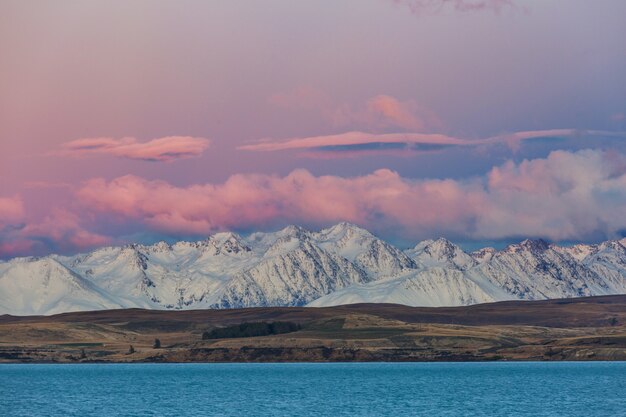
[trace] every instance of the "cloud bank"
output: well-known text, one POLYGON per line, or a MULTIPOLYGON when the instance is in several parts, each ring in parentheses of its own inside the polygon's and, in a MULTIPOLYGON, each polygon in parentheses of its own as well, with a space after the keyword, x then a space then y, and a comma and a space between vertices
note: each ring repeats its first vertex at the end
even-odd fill
POLYGON ((0 199, 0 257, 44 254, 52 251, 73 252, 100 246, 110 243, 114 239, 89 230, 82 225, 84 221, 81 216, 85 216, 84 212, 78 211, 74 212, 67 208, 53 208, 42 218, 29 217, 23 206, 21 199, 7 203, 7 199, 0 199))
POLYGON ((526 160, 518 164, 510 162, 494 168, 484 176, 465 181, 449 180, 415 180, 402 177, 390 170, 384 169, 359 177, 315 176, 304 170, 297 170, 284 177, 265 175, 235 175, 222 184, 209 184, 178 187, 162 181, 152 181, 133 176, 121 177, 111 181, 96 179, 87 182, 77 193, 77 197, 90 209, 145 223, 152 230, 170 233, 190 233, 205 234, 215 230, 234 228, 261 228, 290 223, 305 224, 315 226, 348 220, 380 232, 387 230, 405 230, 406 237, 423 238, 442 234, 472 239, 499 239, 514 236, 538 236, 556 240, 582 240, 595 236, 607 237, 618 236, 626 227, 626 161, 623 155, 588 150, 578 152, 554 151, 545 159, 526 160))
POLYGON ((340 221, 350 221, 363 226, 384 237, 414 242, 421 239, 440 236, 468 241, 493 240, 526 237, 541 237, 556 241, 583 241, 623 237, 626 232, 626 158, 622 153, 584 150, 579 152, 554 151, 546 158, 503 163, 484 175, 466 180, 410 179, 386 168, 358 177, 315 176, 305 170, 296 170, 285 176, 258 174, 238 174, 219 184, 202 184, 179 187, 166 182, 129 175, 108 181, 100 178, 88 180, 72 193, 77 207, 57 210, 42 219, 29 219, 12 199, 2 201, 5 224, 0 241, 8 243, 0 248, 2 257, 35 249, 42 251, 78 250, 116 240, 119 236, 104 236, 92 230, 123 229, 127 226, 140 227, 145 233, 173 236, 205 236, 217 230, 233 229, 241 231, 274 229, 288 224, 321 227, 340 221), (118 226, 110 229, 104 223, 118 226), (11 222, 21 223, 11 228, 11 222))
POLYGON ((119 139, 109 138, 88 138, 71 141, 63 144, 60 154, 75 157, 80 157, 94 155, 107 155, 124 158, 147 161, 168 162, 179 159, 199 156, 207 149, 210 143, 209 139, 184 136, 171 136, 151 140, 146 142, 139 142, 136 138, 128 137, 119 139))

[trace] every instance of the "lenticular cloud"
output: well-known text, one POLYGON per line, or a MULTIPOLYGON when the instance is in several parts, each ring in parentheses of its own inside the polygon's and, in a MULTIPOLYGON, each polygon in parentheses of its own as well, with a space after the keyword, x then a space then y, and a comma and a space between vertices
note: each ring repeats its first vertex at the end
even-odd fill
POLYGON ((151 140, 146 142, 140 142, 134 138, 123 138, 119 139, 109 138, 88 138, 75 140, 63 144, 63 149, 60 153, 67 156, 79 157, 97 154, 108 155, 131 159, 158 162, 169 162, 174 160, 192 157, 201 155, 208 147, 210 143, 208 139, 183 136, 171 136, 151 140))

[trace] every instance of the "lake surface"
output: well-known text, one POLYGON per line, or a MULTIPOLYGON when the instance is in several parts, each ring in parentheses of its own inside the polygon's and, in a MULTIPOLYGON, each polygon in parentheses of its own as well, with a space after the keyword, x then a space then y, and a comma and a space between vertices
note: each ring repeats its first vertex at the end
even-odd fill
POLYGON ((263 416, 500 416, 626 416, 626 363, 597 363, 394 363, 284 364, 127 364, 17 365, 0 365, 0 416, 6 416, 263 416))

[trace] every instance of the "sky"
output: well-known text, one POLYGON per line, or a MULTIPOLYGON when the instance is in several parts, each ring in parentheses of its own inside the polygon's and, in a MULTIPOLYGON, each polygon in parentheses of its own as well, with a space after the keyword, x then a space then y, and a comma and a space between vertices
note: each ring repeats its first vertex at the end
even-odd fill
POLYGON ((0 258, 86 251, 100 246, 204 238, 215 231, 272 231, 293 223, 314 230, 342 221, 353 222, 394 243, 408 247, 423 239, 442 236, 470 248, 538 237, 555 242, 594 242, 626 236, 626 2, 619 0, 395 0, 131 1, 68 0, 53 2, 1 0, 0 13, 0 258))

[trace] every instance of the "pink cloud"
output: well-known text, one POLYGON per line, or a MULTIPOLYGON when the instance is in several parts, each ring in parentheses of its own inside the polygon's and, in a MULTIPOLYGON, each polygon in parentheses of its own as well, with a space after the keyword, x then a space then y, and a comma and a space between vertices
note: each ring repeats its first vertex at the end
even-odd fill
POLYGON ((317 111, 329 122, 335 127, 348 126, 378 130, 394 127, 415 131, 423 131, 442 128, 443 124, 435 113, 413 100, 407 100, 403 101, 389 95, 380 95, 372 97, 362 104, 355 106, 344 103, 336 103, 328 94, 309 86, 302 86, 289 91, 273 94, 268 99, 268 103, 280 108, 296 110, 317 111))
POLYGON ((436 129, 441 129, 443 124, 436 114, 413 100, 402 101, 388 95, 378 95, 367 100, 364 106, 355 108, 345 105, 339 107, 334 111, 333 120, 336 126, 354 125, 376 130, 391 128, 400 128, 412 131, 421 132, 436 129))
POLYGON ((582 131, 571 129, 553 129, 545 130, 516 132, 486 138, 472 139, 463 139, 441 134, 409 133, 385 133, 379 134, 353 131, 339 134, 282 140, 265 139, 256 143, 239 146, 238 150, 267 152, 272 151, 299 150, 306 151, 302 156, 331 158, 352 157, 376 154, 410 155, 417 153, 433 152, 452 147, 467 147, 490 146, 502 144, 514 150, 518 149, 524 141, 540 138, 574 138, 582 136, 594 136, 598 135, 618 137, 626 137, 625 132, 582 131))
POLYGON ((388 95, 380 95, 369 100, 367 106, 369 113, 381 116, 381 123, 389 122, 394 125, 415 131, 420 131, 424 129, 426 124, 423 120, 419 119, 416 115, 416 109, 417 105, 412 101, 406 102, 402 102, 388 95))
POLYGON ((140 142, 136 139, 131 137, 118 139, 110 138, 88 138, 71 141, 63 144, 60 154, 75 157, 80 157, 99 154, 139 160, 165 162, 201 155, 208 147, 210 143, 209 139, 183 136, 171 136, 151 140, 146 142, 140 142))
POLYGON ((22 210, 19 216, 15 216, 5 225, 5 229, 0 231, 0 257, 23 255, 30 255, 49 251, 52 245, 54 250, 67 251, 83 250, 104 245, 111 242, 111 238, 88 230, 81 224, 85 221, 81 218, 79 212, 74 213, 66 209, 53 209, 45 216, 39 219, 30 217, 22 210))
POLYGON ((85 230, 81 225, 81 219, 78 213, 71 212, 65 209, 53 209, 49 214, 39 221, 29 223, 20 231, 19 236, 30 239, 49 239, 55 242, 62 247, 65 246, 72 248, 83 249, 108 243, 110 239, 104 236, 85 230))
POLYGON ((155 230, 164 232, 205 233, 224 228, 240 228, 266 226, 283 222, 320 224, 348 219, 355 222, 368 223, 378 211, 392 218, 402 218, 415 208, 424 208, 421 220, 438 224, 458 218, 460 204, 448 204, 435 215, 428 215, 426 208, 433 200, 451 203, 465 193, 455 183, 447 181, 433 181, 425 183, 413 183, 400 177, 392 171, 382 169, 364 177, 346 178, 331 176, 316 177, 304 170, 294 171, 285 177, 262 175, 235 175, 222 184, 196 185, 184 188, 176 187, 161 181, 151 181, 133 176, 125 176, 109 182, 98 178, 89 182, 78 192, 78 198, 93 210, 113 213, 144 222, 155 230), (407 204, 398 204, 400 199, 408 200, 412 210, 407 210, 407 204))
POLYGON ((609 134, 613 134, 613 132, 603 132, 581 131, 574 129, 550 129, 546 130, 524 131, 504 134, 480 140, 481 142, 488 145, 491 144, 504 143, 509 146, 512 150, 517 150, 520 148, 523 141, 539 138, 571 138, 584 135, 609 134))
POLYGON ((32 254, 34 252, 35 248, 34 249, 35 242, 27 240, 11 240, 13 241, 0 242, 0 257, 10 257, 24 255, 32 254))
POLYGON ((24 253, 32 249, 32 242, 23 239, 15 236, 15 229, 21 227, 21 223, 25 220, 25 211, 23 201, 20 196, 14 196, 12 197, 0 197, 0 257, 24 253))
POLYGON ((440 134, 402 133, 376 134, 354 131, 334 135, 330 135, 302 138, 297 138, 284 141, 264 141, 254 144, 240 146, 237 149, 251 151, 274 151, 300 149, 309 150, 326 150, 330 151, 334 147, 344 147, 373 144, 404 144, 408 145, 413 144, 436 145, 467 145, 472 143, 440 134))
POLYGON ((518 235, 546 236, 555 240, 580 239, 592 235, 616 237, 626 228, 626 219, 623 215, 626 209, 626 158, 622 155, 592 150, 575 152, 553 151, 547 159, 526 160, 519 164, 508 163, 492 169, 487 178, 488 188, 492 202, 477 226, 487 236, 499 236, 504 231, 516 231, 518 235))
POLYGON ((225 229, 262 229, 291 223, 320 226, 343 220, 355 222, 383 234, 393 232, 408 238, 417 239, 439 235, 458 236, 468 239, 496 239, 514 236, 541 236, 556 240, 581 239, 593 235, 616 236, 626 228, 626 174, 623 155, 616 163, 615 156, 596 151, 567 152, 559 151, 550 154, 548 158, 527 161, 517 164, 510 162, 494 168, 485 176, 464 181, 450 180, 415 180, 402 177, 386 168, 360 177, 315 176, 304 170, 297 170, 284 177, 268 175, 235 175, 222 184, 208 184, 177 187, 162 181, 152 181, 133 176, 121 177, 111 181, 96 179, 87 182, 76 195, 88 210, 115 214, 123 221, 142 223, 151 230, 159 232, 202 235, 225 229))
POLYGON ((546 158, 504 163, 491 169, 486 175, 463 180, 443 179, 410 179, 388 169, 380 169, 364 176, 342 177, 331 175, 315 176, 305 170, 296 170, 285 176, 258 174, 235 174, 224 182, 178 186, 166 182, 129 175, 110 180, 98 178, 88 180, 74 191, 71 205, 51 210, 39 218, 31 216, 18 196, 0 199, 0 257, 53 251, 74 252, 111 243, 119 239, 94 231, 128 229, 174 236, 204 236, 217 230, 269 230, 293 223, 309 227, 321 227, 341 221, 350 221, 361 225, 382 236, 415 241, 442 235, 452 238, 468 240, 503 239, 522 236, 543 237, 554 240, 578 240, 619 237, 626 228, 626 159, 621 153, 586 150, 577 152, 555 151, 546 158))

